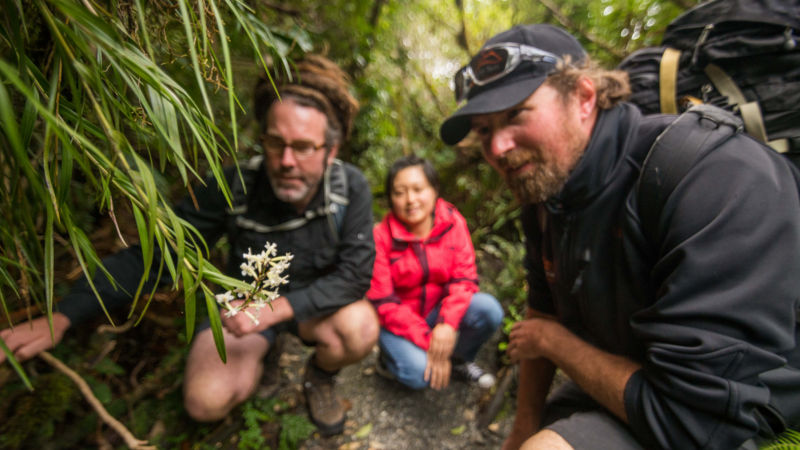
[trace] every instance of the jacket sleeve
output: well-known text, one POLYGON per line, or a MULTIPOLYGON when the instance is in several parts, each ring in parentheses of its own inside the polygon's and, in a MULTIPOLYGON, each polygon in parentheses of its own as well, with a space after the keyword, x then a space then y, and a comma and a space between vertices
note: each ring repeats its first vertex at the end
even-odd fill
POLYGON ((628 382, 623 399, 632 430, 646 448, 684 448, 731 449, 757 434, 759 417, 766 408, 771 393, 758 377, 787 363, 782 355, 794 348, 795 312, 800 284, 800 203, 797 185, 786 163, 754 146, 749 138, 741 136, 711 152, 694 166, 670 196, 661 215, 654 250, 655 266, 650 274, 657 300, 631 317, 631 328, 646 350, 642 367, 628 382))
MULTIPOLYGON (((144 272, 144 262, 141 249, 137 244, 106 257, 102 261, 104 266, 113 279, 113 282, 101 271, 96 271, 92 279, 103 304, 110 313, 131 304, 144 272)), ((195 197, 198 203, 198 208, 194 207, 192 201, 187 195, 174 209, 178 216, 185 220, 203 236, 209 249, 224 231, 225 210, 227 206, 214 179, 210 178, 206 183, 195 190, 195 197)), ((58 309, 70 319, 72 326, 101 315, 103 311, 87 279, 84 275, 71 288, 58 305, 58 309)), ((151 268, 141 292, 146 293, 151 291, 157 284, 171 280, 168 270, 164 266, 159 280, 159 264, 161 257, 160 251, 156 247, 151 268)))
POLYGON ((470 304, 473 294, 479 291, 474 249, 466 221, 453 207, 454 227, 448 232, 453 234, 448 239, 448 244, 452 245, 453 252, 451 278, 446 287, 446 295, 441 301, 442 306, 437 321, 441 323, 446 323, 457 330, 464 315, 470 304))
POLYGON ((297 321, 302 321, 332 313, 344 306, 364 297, 369 286, 375 255, 375 249, 372 233, 373 222, 372 217, 372 194, 366 179, 361 173, 351 166, 346 166, 348 171, 348 181, 349 203, 346 210, 337 247, 338 262, 333 270, 324 274, 305 287, 285 293, 292 307, 297 321))
POLYGON ((378 314, 381 326, 388 331, 398 336, 405 338, 424 350, 429 349, 430 339, 430 328, 424 318, 407 305, 402 304, 400 298, 396 295, 392 278, 389 257, 391 246, 391 237, 385 220, 375 228, 376 255, 370 288, 366 296, 372 303, 378 314))

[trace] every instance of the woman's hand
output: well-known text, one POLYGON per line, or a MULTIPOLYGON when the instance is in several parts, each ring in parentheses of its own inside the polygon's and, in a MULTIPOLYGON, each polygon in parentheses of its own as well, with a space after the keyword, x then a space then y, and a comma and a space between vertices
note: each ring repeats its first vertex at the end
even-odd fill
POLYGON ((451 368, 451 363, 450 359, 456 342, 457 331, 451 326, 444 323, 440 323, 434 327, 431 333, 430 345, 427 354, 427 363, 424 375, 424 379, 429 382, 431 388, 438 390, 447 387, 449 383, 451 368))

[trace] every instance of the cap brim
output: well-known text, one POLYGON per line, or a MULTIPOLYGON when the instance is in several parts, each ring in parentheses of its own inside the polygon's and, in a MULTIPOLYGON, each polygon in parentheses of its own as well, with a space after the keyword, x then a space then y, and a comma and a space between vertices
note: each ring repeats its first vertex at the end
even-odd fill
POLYGON ((449 145, 457 144, 468 134, 471 128, 471 116, 479 114, 487 114, 505 110, 526 100, 546 79, 547 75, 530 78, 525 78, 496 87, 489 85, 487 89, 470 98, 467 103, 444 121, 440 128, 440 136, 443 142, 449 145))

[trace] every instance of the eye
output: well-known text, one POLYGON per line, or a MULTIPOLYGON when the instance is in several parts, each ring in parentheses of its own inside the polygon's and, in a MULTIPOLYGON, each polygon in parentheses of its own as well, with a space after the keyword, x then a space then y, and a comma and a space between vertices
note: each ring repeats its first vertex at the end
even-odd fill
POLYGON ((514 119, 519 119, 522 113, 528 109, 529 108, 511 108, 507 113, 507 118, 508 122, 513 122, 516 120, 514 119))

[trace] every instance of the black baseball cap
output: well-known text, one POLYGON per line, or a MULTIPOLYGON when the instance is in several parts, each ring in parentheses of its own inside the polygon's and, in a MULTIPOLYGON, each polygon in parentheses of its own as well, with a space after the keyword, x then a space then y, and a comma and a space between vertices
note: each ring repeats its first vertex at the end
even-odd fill
MULTIPOLYGON (((440 128, 440 137, 448 145, 456 144, 468 134, 471 128, 471 115, 484 114, 505 110, 525 100, 540 86, 555 68, 552 63, 523 61, 519 66, 507 75, 484 86, 474 86, 468 95, 467 103, 445 120, 440 128)), ((528 45, 551 53, 563 59, 568 56, 572 64, 581 63, 587 54, 577 40, 563 29, 547 24, 517 25, 492 37, 484 45, 481 50, 490 46, 502 43, 512 43, 528 45)))

